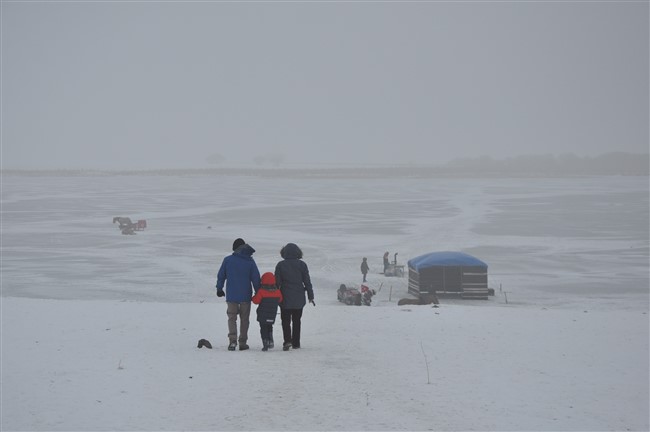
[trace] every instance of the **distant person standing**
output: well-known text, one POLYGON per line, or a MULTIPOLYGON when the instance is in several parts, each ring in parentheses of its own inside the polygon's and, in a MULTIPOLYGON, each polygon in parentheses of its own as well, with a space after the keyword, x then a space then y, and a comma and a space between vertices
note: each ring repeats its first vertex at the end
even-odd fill
POLYGON ((389 253, 390 252, 386 251, 383 256, 383 258, 384 274, 385 274, 390 264, 389 259, 389 253))
POLYGON ((288 243, 282 248, 280 253, 283 260, 278 262, 275 269, 275 276, 276 284, 281 291, 283 298, 281 305, 281 317, 284 341, 282 350, 296 349, 300 348, 301 338, 301 319, 305 302, 305 292, 309 301, 315 306, 313 289, 307 264, 302 260, 303 254, 300 248, 295 243, 288 243))
POLYGON ((361 272, 363 275, 363 282, 366 282, 366 277, 369 270, 369 268, 366 257, 363 257, 362 262, 360 268, 361 272))
POLYGON ((242 239, 238 237, 233 244, 233 253, 223 259, 221 266, 218 272, 216 285, 218 297, 226 297, 228 322, 229 351, 234 351, 239 341, 239 350, 246 350, 250 347, 247 344, 250 311, 253 290, 257 291, 260 287, 260 276, 258 268, 252 256, 255 250, 242 239), (240 323, 239 338, 237 332, 237 319, 239 315, 240 323))

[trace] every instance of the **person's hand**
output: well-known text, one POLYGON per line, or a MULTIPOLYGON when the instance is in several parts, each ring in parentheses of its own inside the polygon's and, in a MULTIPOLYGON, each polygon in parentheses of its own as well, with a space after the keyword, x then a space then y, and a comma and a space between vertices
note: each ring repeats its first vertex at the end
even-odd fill
POLYGON ((217 291, 217 296, 219 297, 223 297, 225 296, 225 292, 221 289, 218 288, 217 291))
POLYGON ((314 300, 315 299, 310 299, 309 302, 314 306, 316 306, 314 300))

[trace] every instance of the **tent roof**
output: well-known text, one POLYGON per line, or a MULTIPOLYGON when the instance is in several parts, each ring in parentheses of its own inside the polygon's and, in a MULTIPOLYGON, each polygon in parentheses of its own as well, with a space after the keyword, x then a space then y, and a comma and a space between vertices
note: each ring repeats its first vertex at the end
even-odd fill
POLYGON ((415 257, 408 261, 408 266, 419 271, 422 268, 437 266, 478 266, 487 268, 487 264, 477 258, 465 253, 459 252, 444 251, 442 252, 434 252, 415 257))

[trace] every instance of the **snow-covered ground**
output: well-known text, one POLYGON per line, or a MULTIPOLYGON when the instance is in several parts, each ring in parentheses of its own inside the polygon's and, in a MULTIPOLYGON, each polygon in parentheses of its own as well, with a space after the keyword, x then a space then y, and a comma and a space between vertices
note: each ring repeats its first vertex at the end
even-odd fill
MULTIPOLYGON (((649 189, 647 177, 600 177, 557 179, 410 179, 404 178, 328 179, 227 176, 125 176, 47 177, 2 175, 2 375, 1 430, 649 430, 649 189), (293 241, 302 247, 314 281, 316 305, 305 308, 301 350, 262 352, 257 322, 251 322, 249 351, 227 352, 225 302, 214 294, 216 270, 236 237, 244 237, 257 251, 254 256, 262 273, 274 269, 282 245, 293 241), (440 306, 397 306, 397 299, 407 297, 406 279, 381 276, 383 252, 398 253, 399 264, 427 252, 457 249, 474 255, 489 264, 489 283, 497 293, 487 301, 441 300, 440 306), (371 265, 370 283, 378 292, 371 307, 344 306, 335 299, 338 285, 361 283, 359 266, 364 255, 371 265), (115 215, 147 220, 148 229, 133 236, 122 235, 111 220, 115 215), (199 338, 209 338, 215 349, 196 348, 199 338)), ((282 339, 279 320, 275 330, 276 342, 282 339)))

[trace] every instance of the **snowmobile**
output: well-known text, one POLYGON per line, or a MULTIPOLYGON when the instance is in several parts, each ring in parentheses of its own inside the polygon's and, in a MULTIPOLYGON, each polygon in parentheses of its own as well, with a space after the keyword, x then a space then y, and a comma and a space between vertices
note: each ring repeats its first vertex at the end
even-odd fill
POLYGON ((337 296, 339 301, 348 305, 356 305, 358 306, 363 305, 370 306, 372 297, 377 293, 374 289, 370 289, 366 284, 362 284, 360 292, 357 288, 348 287, 344 284, 341 284, 337 292, 337 296))
POLYGON ((341 284, 337 292, 337 297, 339 301, 348 305, 361 305, 362 301, 362 295, 360 291, 355 288, 348 288, 345 284, 341 284))
POLYGON ((119 222, 119 228, 122 234, 127 235, 132 235, 136 234, 135 231, 143 231, 147 225, 146 220, 138 220, 137 223, 133 223, 129 217, 113 217, 113 223, 119 222))

